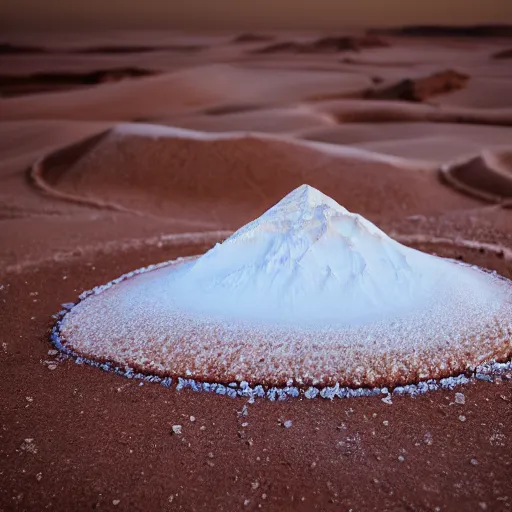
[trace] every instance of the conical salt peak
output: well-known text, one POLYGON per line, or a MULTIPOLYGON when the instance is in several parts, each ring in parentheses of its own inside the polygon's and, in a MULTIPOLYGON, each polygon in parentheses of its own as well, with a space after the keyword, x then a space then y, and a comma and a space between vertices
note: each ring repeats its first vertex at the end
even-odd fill
POLYGON ((310 185, 304 184, 292 191, 258 218, 241 228, 228 239, 228 243, 239 243, 257 236, 263 232, 282 233, 300 230, 305 232, 313 228, 315 232, 320 224, 326 229, 335 221, 339 224, 336 231, 348 238, 359 235, 383 238, 388 238, 380 229, 360 215, 352 213, 339 204, 333 199, 310 185), (345 227, 339 225, 340 221, 345 227))
POLYGON ((320 207, 325 207, 339 213, 349 213, 347 210, 330 197, 310 185, 304 184, 289 193, 280 201, 267 212, 268 214, 286 209, 291 205, 296 209, 303 211, 310 210, 320 207))

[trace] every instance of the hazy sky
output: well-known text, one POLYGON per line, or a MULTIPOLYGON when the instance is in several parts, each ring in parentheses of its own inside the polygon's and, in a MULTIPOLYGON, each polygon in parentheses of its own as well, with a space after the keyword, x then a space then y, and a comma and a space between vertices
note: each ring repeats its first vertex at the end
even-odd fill
POLYGON ((84 28, 199 28, 239 29, 244 28, 322 28, 330 30, 345 27, 394 25, 416 23, 439 23, 452 24, 489 23, 495 22, 512 23, 512 0, 124 0, 1 0, 0 5, 0 26, 11 28, 84 28))

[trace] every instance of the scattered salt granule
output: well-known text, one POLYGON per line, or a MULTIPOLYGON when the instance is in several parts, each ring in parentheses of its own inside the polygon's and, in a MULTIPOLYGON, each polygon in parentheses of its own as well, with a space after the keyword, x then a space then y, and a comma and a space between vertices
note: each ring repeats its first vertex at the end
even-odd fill
POLYGON ((182 432, 182 426, 180 425, 173 425, 172 428, 172 433, 175 435, 180 435, 182 432))
MULTIPOLYGON (((88 353, 100 360, 113 361, 99 366, 105 369, 136 367, 160 374, 178 373, 186 377, 177 389, 207 390, 230 397, 246 396, 250 391, 235 386, 242 382, 265 382, 275 386, 260 392, 272 401, 302 394, 305 398, 368 396, 376 383, 424 379, 420 384, 399 386, 394 392, 417 394, 439 387, 450 388, 463 382, 464 376, 442 380, 438 383, 427 380, 446 373, 447 360, 455 375, 473 367, 491 351, 498 359, 509 352, 508 332, 512 329, 511 281, 467 265, 423 253, 397 243, 364 218, 350 212, 317 190, 304 184, 262 215, 202 256, 141 269, 85 294, 59 323, 57 344, 75 353, 88 353), (215 383, 234 382, 235 387, 215 383)), ((477 376, 490 378, 484 371, 477 371, 477 376)))
POLYGON ((391 394, 388 394, 386 397, 381 399, 381 401, 389 405, 393 405, 391 404, 393 403, 391 398, 391 394))
POLYGON ((119 499, 114 499, 113 501, 112 499, 112 504, 115 506, 119 505, 120 501, 119 499))
POLYGON ((36 454, 38 450, 34 442, 34 438, 28 438, 24 440, 20 447, 21 449, 22 450, 32 454, 36 454))
POLYGON ((405 459, 404 456, 400 455, 399 454, 398 459, 400 462, 404 462, 405 459))
POLYGON ((457 404, 461 404, 461 405, 465 404, 465 395, 462 393, 455 393, 455 403, 457 404))
POLYGON ((473 465, 475 465, 475 466, 479 464, 478 460, 476 459, 471 459, 470 463, 473 465))
POLYGON ((458 417, 459 421, 464 422, 466 421, 466 417, 463 415, 461 415, 458 417))
POLYGON ((193 416, 190 416, 190 422, 195 422, 196 420, 197 419, 193 416))
POLYGON ((288 428, 292 427, 292 423, 293 424, 291 420, 287 420, 283 422, 283 426, 288 429, 288 428))

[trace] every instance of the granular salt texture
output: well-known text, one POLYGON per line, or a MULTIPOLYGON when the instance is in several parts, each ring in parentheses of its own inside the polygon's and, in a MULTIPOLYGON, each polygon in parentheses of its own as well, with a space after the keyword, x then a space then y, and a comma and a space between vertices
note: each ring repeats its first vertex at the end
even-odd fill
POLYGON ((395 386, 456 375, 487 362, 505 360, 512 355, 512 283, 504 278, 461 263, 428 255, 397 243, 364 218, 351 213, 314 188, 304 185, 293 191, 271 209, 201 257, 172 262, 142 271, 95 290, 65 315, 60 324, 59 340, 65 348, 86 358, 164 377, 181 377, 182 386, 202 389, 207 381, 209 390, 229 396, 238 394, 228 383, 287 387, 268 391, 273 399, 289 396, 285 389, 306 388, 305 397, 314 397, 325 387, 324 396, 339 395, 340 386, 357 387, 395 386))

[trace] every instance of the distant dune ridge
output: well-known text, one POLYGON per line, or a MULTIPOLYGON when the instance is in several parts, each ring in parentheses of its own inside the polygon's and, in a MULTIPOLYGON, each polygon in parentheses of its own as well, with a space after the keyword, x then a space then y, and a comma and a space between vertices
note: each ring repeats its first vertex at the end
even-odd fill
POLYGON ((396 99, 408 101, 420 102, 424 101, 433 96, 446 93, 464 88, 470 78, 469 75, 452 70, 446 70, 422 78, 414 79, 406 79, 401 81, 394 85, 370 90, 365 96, 371 99, 396 99))
POLYGON ((156 74, 157 72, 140 68, 115 68, 113 69, 104 69, 86 73, 38 73, 26 76, 8 75, 0 75, 0 94, 5 97, 72 89, 77 86, 88 86, 121 81, 130 78, 137 78, 149 76, 156 74))
POLYGON ((235 37, 233 40, 234 43, 248 43, 263 42, 273 40, 275 36, 267 34, 256 33, 252 32, 246 32, 248 33, 243 33, 235 37))
POLYGON ((351 36, 330 36, 317 39, 311 42, 304 42, 288 41, 278 42, 253 51, 255 53, 261 54, 284 53, 336 53, 350 51, 359 51, 366 48, 376 48, 389 46, 389 43, 375 36, 370 35, 361 37, 351 36))
POLYGON ((441 175, 447 182, 462 191, 493 202, 503 203, 505 206, 512 207, 512 148, 504 150, 484 150, 478 155, 449 164, 443 165, 441 169, 441 175))
POLYGON ((97 46, 86 46, 69 49, 57 48, 53 48, 42 46, 37 46, 14 44, 7 42, 0 42, 0 55, 5 54, 39 54, 43 53, 74 54, 132 54, 162 51, 179 52, 185 52, 187 53, 200 51, 207 47, 203 45, 188 45, 184 44, 164 45, 132 45, 128 44, 97 46))
POLYGON ((488 24, 466 25, 413 25, 395 28, 383 29, 373 29, 368 32, 371 34, 381 34, 398 35, 418 37, 470 37, 474 38, 507 37, 512 37, 512 24, 488 24))

